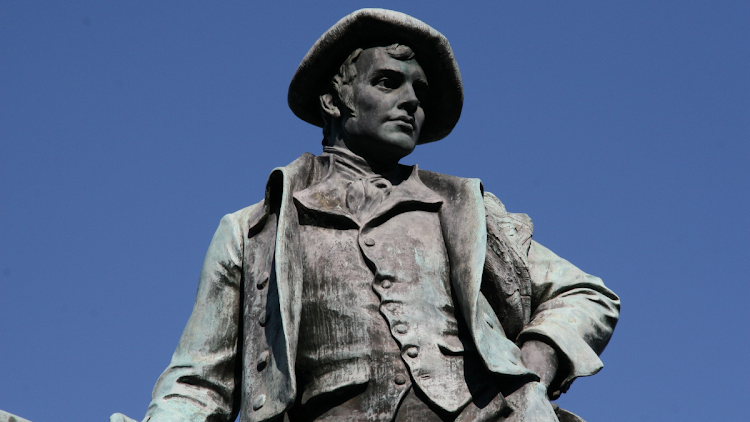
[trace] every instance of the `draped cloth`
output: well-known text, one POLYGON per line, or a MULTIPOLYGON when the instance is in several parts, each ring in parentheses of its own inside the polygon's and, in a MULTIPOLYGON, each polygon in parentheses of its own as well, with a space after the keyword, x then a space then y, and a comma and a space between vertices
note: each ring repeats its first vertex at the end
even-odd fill
POLYGON ((333 156, 335 169, 342 182, 342 188, 346 193, 345 202, 349 212, 360 221, 365 221, 392 191, 394 183, 398 184, 403 180, 399 165, 386 174, 379 174, 373 171, 368 162, 345 149, 337 147, 324 147, 324 155, 333 156))

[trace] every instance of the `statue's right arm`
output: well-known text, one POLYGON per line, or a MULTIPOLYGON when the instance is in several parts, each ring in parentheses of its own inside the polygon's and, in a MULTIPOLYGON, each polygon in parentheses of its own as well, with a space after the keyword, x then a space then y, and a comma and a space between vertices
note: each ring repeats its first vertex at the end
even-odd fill
POLYGON ((240 409, 239 390, 241 362, 237 355, 241 314, 240 301, 244 246, 244 234, 248 232, 248 216, 257 214, 257 204, 224 217, 214 235, 205 258, 193 310, 169 365, 159 378, 153 390, 152 401, 143 422, 189 421, 194 422, 221 421, 234 421, 240 409))

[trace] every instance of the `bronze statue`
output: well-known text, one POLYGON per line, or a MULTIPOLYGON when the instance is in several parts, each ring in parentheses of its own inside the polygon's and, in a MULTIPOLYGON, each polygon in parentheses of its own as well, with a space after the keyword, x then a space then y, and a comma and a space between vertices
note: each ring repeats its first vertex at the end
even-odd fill
MULTIPOLYGON (((439 174, 398 163, 418 145, 447 137, 460 117, 463 99, 461 77, 450 46, 442 34, 413 17, 383 9, 363 9, 348 15, 323 34, 304 58, 290 84, 288 103, 298 117, 323 129, 323 154, 316 156, 306 153, 287 166, 271 171, 263 201, 224 217, 206 254, 195 306, 171 362, 158 381, 144 421, 232 421, 241 413, 241 421, 527 421, 544 422, 581 420, 549 402, 565 392, 576 377, 596 374, 603 365, 598 357, 609 340, 619 314, 619 298, 596 277, 587 274, 532 240, 532 221, 524 214, 509 213, 494 195, 484 191, 480 181, 439 174)), ((118 413, 111 421, 131 420, 118 413)))

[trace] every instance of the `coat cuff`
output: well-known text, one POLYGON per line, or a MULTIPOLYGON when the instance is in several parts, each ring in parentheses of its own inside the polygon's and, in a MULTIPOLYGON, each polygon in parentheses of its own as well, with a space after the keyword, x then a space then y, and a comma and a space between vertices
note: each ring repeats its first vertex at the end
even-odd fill
POLYGON ((540 320, 536 319, 520 333, 518 343, 522 344, 528 340, 539 340, 552 346, 558 355, 559 366, 557 375, 550 385, 548 390, 551 397, 557 397, 561 393, 566 392, 574 380, 579 377, 594 375, 602 369, 603 364, 599 357, 581 337, 569 321, 554 314, 540 320))

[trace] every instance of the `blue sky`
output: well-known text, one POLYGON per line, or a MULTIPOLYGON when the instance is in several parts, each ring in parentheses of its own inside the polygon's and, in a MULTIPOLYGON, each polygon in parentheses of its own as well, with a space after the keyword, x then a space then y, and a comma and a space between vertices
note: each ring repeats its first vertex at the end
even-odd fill
POLYGON ((603 279, 623 300, 622 318, 603 357, 605 368, 596 376, 578 380, 559 403, 591 421, 746 421, 750 412, 749 320, 750 136, 750 3, 738 1, 482 2, 309 1, 305 2, 2 2, 0 11, 0 408, 35 421, 104 421, 116 410, 142 419, 156 378, 168 363, 191 309, 203 256, 221 216, 259 201, 270 169, 289 163, 305 151, 320 153, 320 130, 297 119, 286 106, 287 86, 299 62, 317 37, 344 15, 360 7, 385 7, 409 13, 442 31, 452 43, 465 83, 465 103, 461 120, 448 139, 420 147, 402 162, 435 171, 479 179, 514 212, 528 213, 535 221, 535 239, 583 269, 603 279))

